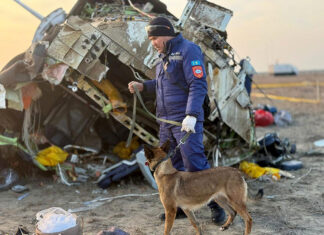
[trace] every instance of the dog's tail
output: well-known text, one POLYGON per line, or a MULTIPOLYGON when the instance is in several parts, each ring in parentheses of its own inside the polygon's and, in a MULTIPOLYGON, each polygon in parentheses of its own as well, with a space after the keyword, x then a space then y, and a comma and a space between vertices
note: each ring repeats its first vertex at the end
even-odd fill
POLYGON ((254 200, 259 200, 263 197, 264 193, 264 192, 263 188, 261 188, 256 192, 258 193, 252 192, 249 188, 248 193, 248 198, 254 200))

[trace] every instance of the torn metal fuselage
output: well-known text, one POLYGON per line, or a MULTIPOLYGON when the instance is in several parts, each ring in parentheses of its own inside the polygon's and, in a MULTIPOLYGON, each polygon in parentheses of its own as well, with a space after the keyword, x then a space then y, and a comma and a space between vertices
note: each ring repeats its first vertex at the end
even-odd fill
MULTIPOLYGON (((49 42, 46 47, 47 53, 42 72, 37 71, 40 77, 55 85, 61 84, 54 88, 45 85, 41 87, 42 95, 41 100, 52 94, 56 98, 61 97, 62 102, 49 100, 50 104, 41 101, 46 107, 40 118, 40 131, 51 143, 55 142, 59 145, 73 144, 85 146, 89 138, 84 137, 92 132, 93 139, 113 145, 112 137, 100 132, 111 131, 122 139, 126 136, 125 131, 113 130, 119 125, 128 130, 132 128, 132 97, 127 90, 127 83, 136 79, 153 79, 155 75, 155 67, 158 61, 158 54, 152 46, 144 29, 150 19, 147 15, 142 14, 123 1, 91 1, 79 0, 69 14, 65 23, 51 30, 43 40, 49 42), (64 109, 69 110, 70 99, 79 100, 83 105, 71 105, 72 109, 81 116, 65 117, 60 120, 58 113, 64 113, 64 109), (74 98, 63 89, 59 89, 60 86, 71 88, 74 98), (73 131, 67 131, 69 121, 76 124, 73 131), (102 130, 95 129, 103 122, 102 130), (55 94, 50 89, 59 90, 55 94), (77 108, 83 106, 87 108, 77 108)), ((241 68, 238 74, 235 69, 240 68, 235 61, 232 48, 226 41, 225 34, 226 27, 232 15, 231 11, 206 1, 189 1, 181 18, 177 21, 167 10, 164 4, 157 0, 145 1, 132 1, 139 9, 151 9, 150 15, 168 17, 183 36, 200 46, 205 56, 205 65, 208 76, 208 93, 211 103, 211 114, 205 121, 205 137, 204 142, 208 156, 213 158, 220 165, 231 165, 237 163, 250 155, 251 149, 255 144, 254 126, 251 114, 249 97, 244 87, 246 71, 241 68), (219 152, 223 153, 220 161, 216 160, 219 152), (153 7, 145 7, 148 1, 153 7)), ((158 126, 152 118, 137 106, 136 121, 133 126, 134 132, 142 141, 155 146, 160 143, 157 137, 158 126)), ((28 139, 33 142, 36 130, 30 130, 30 123, 25 128, 25 132, 29 135, 28 139)), ((94 144, 89 147, 101 150, 102 145, 94 144)), ((149 100, 146 105, 152 105, 149 100)), ((30 100, 37 100, 34 96, 30 100)), ((32 77, 29 82, 34 82, 32 77)))

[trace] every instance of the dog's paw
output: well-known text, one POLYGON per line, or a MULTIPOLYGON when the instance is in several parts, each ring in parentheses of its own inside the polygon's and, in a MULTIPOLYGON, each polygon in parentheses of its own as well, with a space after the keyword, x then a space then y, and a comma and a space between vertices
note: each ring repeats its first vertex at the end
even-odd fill
POLYGON ((222 226, 218 229, 221 231, 225 231, 224 230, 228 229, 228 227, 222 226))

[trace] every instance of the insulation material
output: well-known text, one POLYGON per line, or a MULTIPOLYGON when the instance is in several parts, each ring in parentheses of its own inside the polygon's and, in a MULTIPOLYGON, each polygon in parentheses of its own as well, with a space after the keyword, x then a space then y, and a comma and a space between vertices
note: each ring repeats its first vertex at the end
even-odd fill
POLYGON ((109 80, 105 79, 100 82, 100 83, 96 81, 93 81, 94 85, 105 93, 108 97, 112 105, 113 111, 113 112, 126 113, 127 109, 127 107, 126 103, 124 103, 122 98, 119 92, 112 84, 109 80))

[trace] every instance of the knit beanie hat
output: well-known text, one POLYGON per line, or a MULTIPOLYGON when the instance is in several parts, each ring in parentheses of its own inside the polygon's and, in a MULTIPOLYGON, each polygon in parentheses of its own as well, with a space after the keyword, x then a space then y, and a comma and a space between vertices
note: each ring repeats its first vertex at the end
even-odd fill
POLYGON ((145 28, 149 37, 152 36, 174 36, 176 35, 174 31, 174 29, 171 22, 166 18, 162 17, 157 17, 153 19, 149 22, 149 24, 145 28))

